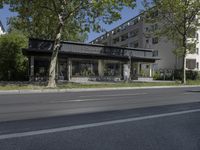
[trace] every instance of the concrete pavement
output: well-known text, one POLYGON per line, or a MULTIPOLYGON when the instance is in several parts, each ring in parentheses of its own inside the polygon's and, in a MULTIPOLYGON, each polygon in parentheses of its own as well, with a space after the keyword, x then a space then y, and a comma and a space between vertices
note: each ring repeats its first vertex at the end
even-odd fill
POLYGON ((38 119, 8 122, 0 123, 0 149, 7 150, 64 150, 68 149, 73 150, 125 150, 189 150, 199 150, 200 146, 200 130, 199 126, 200 122, 200 106, 198 101, 197 103, 193 103, 173 105, 143 108, 124 110, 94 113, 76 115, 59 117, 55 117, 43 119, 38 119))
POLYGON ((56 116, 75 114, 84 113, 117 110, 130 109, 135 108, 156 106, 165 105, 185 103, 198 102, 200 101, 199 95, 200 87, 194 87, 190 88, 186 87, 187 88, 177 88, 155 89, 150 89, 120 90, 98 91, 72 92, 54 93, 27 94, 5 95, 0 95, 0 121, 18 120, 25 119, 31 119, 40 117, 40 118, 56 116))
POLYGON ((181 85, 179 86, 155 86, 133 87, 117 87, 105 88, 81 88, 65 89, 33 89, 11 90, 0 90, 0 95, 15 94, 29 94, 46 93, 57 93, 74 92, 80 92, 97 91, 105 91, 122 90, 129 90, 146 89, 158 89, 175 88, 189 88, 200 87, 200 85, 181 85))
POLYGON ((200 96, 200 87, 186 87, 180 88, 172 87, 174 88, 136 89, 97 91, 45 93, 32 94, 34 93, 18 94, 6 94, 0 95, 0 150, 64 150, 68 149, 73 150, 146 150, 199 150, 200 148, 200 96))

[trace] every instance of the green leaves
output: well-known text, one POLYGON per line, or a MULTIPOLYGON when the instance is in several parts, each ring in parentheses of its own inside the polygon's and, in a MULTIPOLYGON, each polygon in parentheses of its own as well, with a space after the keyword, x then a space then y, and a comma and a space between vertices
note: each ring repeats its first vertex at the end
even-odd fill
POLYGON ((103 23, 109 24, 120 19, 121 18, 120 11, 125 7, 135 8, 135 0, 76 0, 72 0, 65 2, 65 0, 33 0, 29 1, 25 0, 1 0, 1 1, 10 5, 10 11, 18 12, 19 16, 14 18, 10 18, 10 30, 19 30, 24 32, 28 36, 37 38, 54 39, 56 33, 56 29, 59 23, 58 14, 60 14, 64 17, 65 23, 64 27, 64 31, 62 35, 62 40, 72 40, 78 39, 82 38, 82 33, 90 32, 91 30, 99 32, 103 30, 102 26, 99 25, 103 23))
MULTIPOLYGON (((152 12, 156 10, 158 11, 158 15, 157 17, 153 17, 149 19, 153 22, 159 22, 161 27, 160 34, 162 36, 164 36, 172 40, 176 43, 178 51, 180 52, 182 48, 183 47, 187 48, 184 51, 187 49, 187 51, 190 51, 191 46, 188 46, 195 42, 195 40, 191 41, 189 42, 191 43, 187 43, 187 38, 195 38, 195 33, 197 29, 199 26, 198 19, 196 18, 199 14, 200 10, 200 1, 198 0, 153 0, 154 4, 154 8, 150 10, 151 11, 146 14, 148 15, 152 13, 152 12)), ((145 0, 147 4, 151 0, 145 0)), ((183 52, 184 55, 187 52, 183 52)))
POLYGON ((23 35, 19 33, 10 33, 12 34, 8 34, 1 36, 0 37, 0 76, 0 80, 20 80, 25 79, 25 77, 27 69, 27 60, 25 56, 23 56, 22 52, 22 48, 26 48, 28 45, 28 39, 23 35))

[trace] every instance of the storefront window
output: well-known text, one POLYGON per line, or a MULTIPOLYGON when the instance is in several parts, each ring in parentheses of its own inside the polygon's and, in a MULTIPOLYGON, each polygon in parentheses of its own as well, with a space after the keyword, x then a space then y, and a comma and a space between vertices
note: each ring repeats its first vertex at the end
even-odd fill
POLYGON ((107 76, 120 76, 121 75, 120 71, 121 73, 120 67, 121 69, 120 64, 121 63, 107 63, 105 64, 105 68, 104 75, 107 76))
POLYGON ((35 60, 35 65, 34 69, 35 67, 34 73, 35 71, 35 76, 38 77, 47 77, 48 75, 49 61, 41 60, 35 60))
POLYGON ((80 76, 85 77, 98 76, 98 63, 97 61, 83 60, 73 60, 72 63, 72 76, 78 76, 76 77, 80 76))

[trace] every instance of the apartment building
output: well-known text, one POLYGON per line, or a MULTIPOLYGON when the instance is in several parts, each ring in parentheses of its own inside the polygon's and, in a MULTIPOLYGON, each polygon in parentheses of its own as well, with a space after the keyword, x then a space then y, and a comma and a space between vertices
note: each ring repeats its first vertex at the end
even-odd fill
MULTIPOLYGON (((143 14, 141 14, 137 16, 120 25, 112 30, 97 38, 92 41, 91 42, 91 43, 96 44, 101 44, 115 46, 127 47, 140 48, 154 49, 154 56, 156 56, 160 58, 161 59, 154 64, 153 65, 153 69, 156 70, 166 70, 170 72, 176 69, 181 69, 182 67, 182 63, 183 59, 176 56, 173 51, 176 47, 175 43, 174 43, 165 37, 156 37, 153 33, 153 31, 157 30, 160 26, 159 27, 159 23, 148 23, 146 22, 143 14)), ((196 53, 192 54, 188 54, 186 60, 187 65, 186 65, 188 70, 195 70, 199 71, 200 55, 199 49, 200 47, 200 43, 197 43, 196 48, 196 53)), ((196 34, 197 38, 200 33, 200 29, 196 34)), ((157 14, 155 11, 155 18, 157 14)))
POLYGON ((1 35, 5 34, 5 30, 1 21, 0 22, 0 35, 1 35))

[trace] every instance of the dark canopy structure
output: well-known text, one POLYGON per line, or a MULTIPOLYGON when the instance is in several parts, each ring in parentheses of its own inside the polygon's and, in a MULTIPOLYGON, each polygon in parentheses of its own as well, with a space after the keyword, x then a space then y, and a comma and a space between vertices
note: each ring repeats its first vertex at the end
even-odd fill
MULTIPOLYGON (((65 63, 67 72, 64 79, 70 80, 73 75, 73 68, 74 68, 73 63, 73 60, 77 61, 74 64, 80 66, 77 68, 83 68, 92 72, 90 67, 88 70, 87 66, 93 65, 92 69, 95 70, 94 67, 96 67, 98 73, 93 73, 93 76, 98 76, 106 73, 101 73, 106 63, 101 62, 103 61, 107 62, 119 62, 118 67, 113 69, 118 69, 122 70, 119 74, 121 79, 123 75, 123 68, 124 63, 125 64, 142 62, 145 63, 153 63, 160 58, 154 56, 154 51, 151 49, 132 48, 128 48, 112 46, 107 46, 95 44, 89 44, 74 42, 62 42, 59 52, 58 59, 59 59, 58 66, 58 71, 60 69, 59 64, 65 63), (80 62, 87 59, 89 63, 84 64, 80 62), (79 60, 79 64, 77 62, 79 60)), ((33 39, 29 39, 29 47, 23 50, 24 55, 26 55, 29 59, 30 69, 29 74, 31 78, 35 78, 37 71, 42 72, 42 71, 35 69, 38 67, 42 68, 47 67, 48 62, 52 53, 53 41, 49 40, 33 39), (44 67, 40 65, 44 64, 44 67), (34 66, 38 64, 39 66, 34 66), (43 62, 46 61, 46 63, 43 62)), ((47 76, 48 69, 46 68, 40 70, 45 70, 43 76, 47 76)), ((89 78, 92 75, 88 75, 89 78)), ((84 77, 87 76, 85 73, 84 77)))

